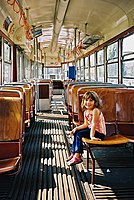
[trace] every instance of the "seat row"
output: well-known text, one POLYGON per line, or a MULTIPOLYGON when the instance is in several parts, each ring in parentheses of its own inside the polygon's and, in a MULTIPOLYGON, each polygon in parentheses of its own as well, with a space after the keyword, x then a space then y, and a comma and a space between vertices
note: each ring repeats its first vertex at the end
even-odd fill
POLYGON ((125 144, 131 141, 133 145, 134 143, 134 106, 133 102, 134 96, 134 88, 130 86, 130 88, 125 85, 121 84, 111 84, 96 82, 81 82, 77 83, 70 83, 64 86, 65 100, 65 104, 67 108, 69 118, 69 122, 70 128, 72 128, 83 123, 83 113, 81 109, 81 103, 83 94, 88 91, 94 91, 98 94, 102 101, 103 105, 102 111, 104 115, 106 123, 106 129, 107 133, 106 137, 104 141, 93 141, 83 137, 83 143, 85 144, 87 151, 87 170, 89 166, 89 154, 92 161, 92 174, 91 183, 94 184, 95 168, 95 158, 92 152, 92 148, 91 147, 95 145, 103 147, 106 146, 116 146, 121 144, 125 144))
POLYGON ((6 173, 14 174, 12 173, 17 173, 20 171, 22 159, 22 144, 24 140, 26 127, 27 128, 29 128, 31 124, 34 120, 35 118, 35 89, 34 84, 30 83, 24 83, 26 82, 20 83, 15 82, 10 84, 2 85, 0 87, 0 125, 1 123, 0 130, 0 174, 6 173))

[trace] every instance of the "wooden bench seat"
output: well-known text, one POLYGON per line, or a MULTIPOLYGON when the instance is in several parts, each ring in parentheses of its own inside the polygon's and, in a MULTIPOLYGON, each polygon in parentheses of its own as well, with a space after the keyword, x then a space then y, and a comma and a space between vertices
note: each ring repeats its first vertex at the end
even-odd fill
MULTIPOLYGON (((7 92, 7 90, 10 91, 11 90, 12 91, 16 90, 14 91, 19 91, 21 93, 21 97, 19 98, 22 98, 23 112, 22 116, 23 122, 23 138, 25 135, 25 115, 26 109, 25 111, 26 103, 26 96, 24 88, 21 86, 10 86, 12 85, 7 86, 3 85, 4 86, 0 86, 1 91, 2 90, 6 90, 7 92)), ((7 95, 7 96, 10 95, 11 97, 11 94, 13 98, 14 96, 16 94, 11 92, 10 94, 8 91, 7 95)))
MULTIPOLYGON (((88 170, 89 160, 89 155, 90 153, 92 164, 92 174, 91 183, 94 184, 95 168, 95 158, 92 152, 92 151, 91 147, 96 146, 106 147, 107 146, 117 146, 125 144, 130 142, 134 145, 134 128, 133 130, 134 124, 134 114, 133 116, 134 110, 133 100, 134 98, 134 91, 129 89, 110 89, 106 92, 107 89, 103 88, 102 91, 97 90, 99 89, 92 90, 97 92, 105 104, 104 105, 103 112, 105 117, 106 123, 108 122, 112 123, 112 121, 115 123, 116 130, 115 131, 116 135, 109 136, 109 132, 107 134, 108 136, 105 137, 104 141, 96 141, 84 138, 82 138, 87 150, 87 168, 88 170), (111 118, 112 120, 110 120, 110 116, 111 118)), ((134 147, 133 149, 133 154, 134 152, 134 147)), ((85 91, 83 91, 84 95, 85 91)), ((110 131, 108 130, 106 131, 108 132, 110 131)))
POLYGON ((93 82, 79 82, 81 83, 69 84, 68 89, 68 101, 67 106, 68 104, 68 110, 67 108, 69 117, 69 122, 70 128, 72 124, 74 128, 74 124, 75 122, 78 126, 79 122, 78 124, 78 120, 77 109, 78 111, 77 102, 77 92, 79 88, 86 87, 99 87, 113 85, 109 83, 93 82))
POLYGON ((103 147, 110 146, 114 146, 127 144, 127 143, 131 141, 126 137, 123 136, 119 134, 111 136, 106 136, 104 140, 105 141, 99 141, 91 140, 86 138, 82 138, 83 143, 84 143, 87 150, 87 161, 86 165, 88 170, 89 166, 89 154, 91 159, 92 165, 92 169, 91 184, 94 184, 95 174, 95 157, 92 152, 91 147, 94 145, 103 147))
POLYGON ((21 93, 18 91, 14 90, 0 90, 0 173, 7 173, 5 172, 15 173, 19 172, 21 164, 22 150, 21 146, 22 148, 23 128, 23 106, 22 102, 21 93))
POLYGON ((10 172, 14 171, 13 172, 15 173, 16 172, 18 173, 20 169, 21 161, 22 157, 21 152, 21 141, 17 142, 0 142, 0 174, 10 172))
POLYGON ((106 146, 115 145, 124 144, 129 142, 129 139, 128 138, 123 136, 119 134, 116 135, 108 136, 107 135, 103 141, 90 140, 90 139, 85 138, 81 139, 84 140, 82 141, 88 144, 92 144, 100 146, 106 146))
POLYGON ((16 168, 18 171, 18 165, 20 161, 20 157, 17 157, 8 159, 0 160, 0 174, 3 173, 1 174, 9 172, 10 171, 14 171, 15 174, 16 168))
POLYGON ((30 117, 31 113, 30 115, 31 109, 31 96, 32 90, 30 84, 31 83, 21 82, 12 82, 9 84, 4 84, 6 85, 17 86, 21 86, 25 89, 26 97, 26 105, 25 120, 25 127, 30 127, 30 117))

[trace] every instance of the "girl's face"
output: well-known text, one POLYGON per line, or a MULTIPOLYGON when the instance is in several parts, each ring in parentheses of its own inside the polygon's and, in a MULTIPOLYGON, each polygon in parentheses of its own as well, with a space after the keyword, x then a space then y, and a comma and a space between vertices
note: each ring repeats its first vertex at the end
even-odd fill
POLYGON ((95 101, 90 98, 89 99, 85 99, 84 101, 84 105, 86 109, 91 110, 93 110, 95 105, 95 101))

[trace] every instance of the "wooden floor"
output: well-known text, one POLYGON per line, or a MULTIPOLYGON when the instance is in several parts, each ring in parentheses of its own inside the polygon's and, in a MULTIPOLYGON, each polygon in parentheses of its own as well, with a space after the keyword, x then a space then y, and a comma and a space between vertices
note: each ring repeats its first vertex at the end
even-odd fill
POLYGON ((115 200, 119 199, 124 200, 134 199, 134 158, 131 145, 126 147, 112 148, 94 148, 94 152, 96 159, 96 163, 95 184, 93 188, 90 184, 91 174, 91 164, 88 170, 86 170, 86 151, 84 151, 83 158, 84 162, 73 167, 66 166, 66 157, 70 154, 72 139, 69 134, 68 118, 64 104, 64 98, 60 95, 54 95, 51 104, 51 110, 44 112, 39 112, 37 116, 36 121, 26 133, 25 140, 23 146, 23 159, 21 172, 16 176, 0 176, 0 200, 77 200, 85 200, 89 199, 106 200, 110 199, 115 200))

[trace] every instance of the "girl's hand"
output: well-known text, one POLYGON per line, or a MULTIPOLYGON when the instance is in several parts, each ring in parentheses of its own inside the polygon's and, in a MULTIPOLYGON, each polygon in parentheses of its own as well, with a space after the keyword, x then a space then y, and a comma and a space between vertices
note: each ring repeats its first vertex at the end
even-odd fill
POLYGON ((92 137, 91 136, 91 140, 101 141, 101 139, 100 138, 92 137))
POLYGON ((74 135, 74 134, 76 130, 76 128, 74 128, 71 132, 70 130, 70 135, 74 135))

